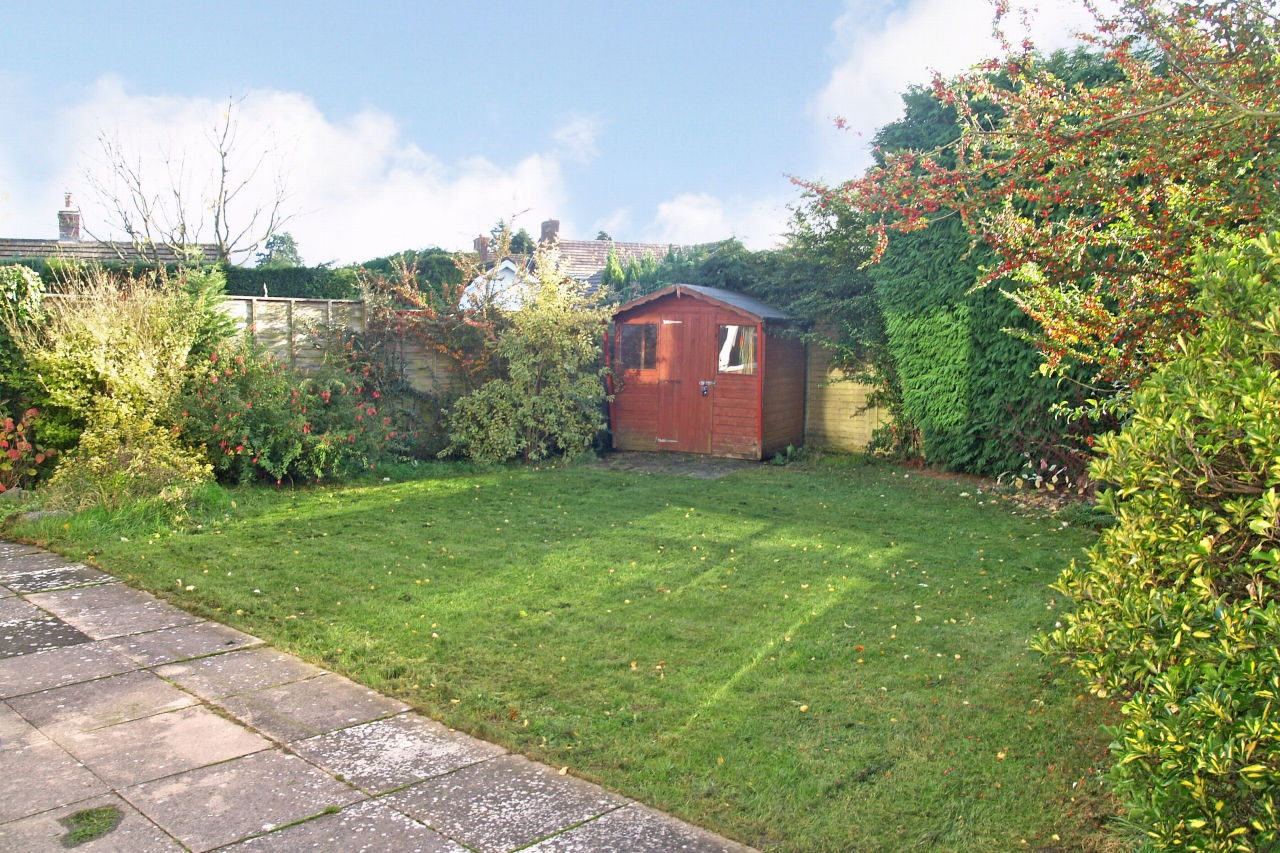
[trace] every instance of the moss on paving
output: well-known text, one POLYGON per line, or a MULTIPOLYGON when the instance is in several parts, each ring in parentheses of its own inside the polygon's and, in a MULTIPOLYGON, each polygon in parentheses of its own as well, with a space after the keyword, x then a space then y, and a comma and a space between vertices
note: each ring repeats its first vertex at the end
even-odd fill
POLYGON ((73 848, 102 837, 116 829, 123 817, 121 811, 115 806, 102 807, 78 811, 64 818, 60 821, 67 830, 61 841, 64 848, 73 848))
POLYGON ((1115 703, 1088 698, 1071 672, 1050 666, 1027 648, 1027 639, 1053 623, 1063 602, 1047 585, 1088 543, 1088 534, 1049 518, 1023 517, 1006 500, 976 493, 974 485, 887 468, 762 466, 713 481, 584 467, 476 469, 435 464, 382 482, 296 490, 238 489, 218 515, 144 530, 92 512, 44 529, 68 553, 96 552, 97 564, 203 615, 220 620, 407 701, 435 717, 766 851, 1108 849, 1105 819, 1116 807, 1100 786, 1107 741, 1099 726, 1115 718, 1115 703))

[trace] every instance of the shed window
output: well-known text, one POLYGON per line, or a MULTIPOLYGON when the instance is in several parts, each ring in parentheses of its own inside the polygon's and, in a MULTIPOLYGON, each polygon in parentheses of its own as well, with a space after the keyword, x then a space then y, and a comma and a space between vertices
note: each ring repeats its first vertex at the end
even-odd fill
POLYGON ((626 324, 619 327, 618 345, 619 353, 618 360, 622 370, 649 370, 656 369, 657 331, 657 324, 626 324))
POLYGON ((755 326, 721 325, 719 329, 718 358, 718 371, 722 373, 734 373, 748 375, 754 375, 757 371, 757 330, 755 326))

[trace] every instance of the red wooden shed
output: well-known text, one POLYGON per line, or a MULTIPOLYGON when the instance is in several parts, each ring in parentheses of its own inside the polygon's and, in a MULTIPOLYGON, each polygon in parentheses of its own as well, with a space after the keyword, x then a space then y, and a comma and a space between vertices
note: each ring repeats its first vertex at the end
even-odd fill
POLYGON ((777 334, 794 322, 788 314, 744 294, 710 287, 677 284, 621 305, 614 314, 615 332, 610 358, 616 382, 610 410, 614 448, 622 450, 663 450, 760 460, 803 441, 806 350, 802 340, 777 334))

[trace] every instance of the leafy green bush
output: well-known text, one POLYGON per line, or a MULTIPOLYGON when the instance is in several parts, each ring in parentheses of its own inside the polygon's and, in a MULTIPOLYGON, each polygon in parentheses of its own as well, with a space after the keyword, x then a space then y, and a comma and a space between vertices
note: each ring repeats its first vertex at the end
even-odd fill
POLYGON ((0 323, 0 401, 7 401, 19 397, 18 378, 24 371, 23 357, 8 329, 14 325, 29 323, 38 312, 44 289, 43 284, 37 275, 27 267, 16 265, 0 266, 0 314, 6 322, 0 323))
POLYGON ((79 278, 63 281, 61 294, 44 298, 39 313, 24 318, 11 311, 4 323, 21 354, 28 379, 70 425, 84 425, 74 451, 63 456, 49 484, 50 500, 56 505, 80 508, 101 500, 115 501, 147 494, 165 494, 208 479, 208 470, 173 438, 174 409, 187 375, 186 362, 193 349, 209 346, 230 327, 219 307, 221 280, 216 272, 183 273, 178 277, 116 278, 95 267, 79 278))
POLYGON ((364 378, 329 367, 305 373, 294 370, 246 337, 211 353, 206 361, 196 369, 183 401, 181 436, 192 445, 204 448, 211 466, 221 480, 238 483, 264 478, 275 482, 332 478, 376 463, 387 441, 396 437, 388 417, 379 413, 380 394, 375 390, 365 399, 364 378))
POLYGON ((134 501, 159 496, 164 502, 181 503, 194 488, 211 480, 211 467, 178 440, 171 428, 162 426, 121 408, 105 398, 99 398, 97 411, 92 413, 76 447, 57 467, 42 492, 46 507, 76 511, 96 506, 118 508, 134 501))
POLYGON ((603 382, 607 370, 602 363, 602 327, 610 312, 585 293, 582 284, 559 272, 559 251, 551 246, 541 246, 535 257, 535 273, 525 284, 523 306, 512 314, 510 326, 502 329, 491 347, 501 362, 502 375, 457 401, 448 415, 449 446, 439 455, 461 454, 480 462, 502 461, 519 456, 535 461, 555 454, 576 455, 591 447, 599 433, 607 426, 602 404, 606 401, 603 382))
POLYGON ((1036 642, 1041 651, 1061 653, 1089 678, 1096 695, 1128 695, 1124 721, 1115 731, 1113 782, 1130 807, 1130 819, 1158 850, 1259 851, 1280 848, 1280 547, 1280 258, 1274 237, 1198 258, 1195 272, 1202 287, 1203 331, 1194 339, 1178 341, 1178 355, 1151 376, 1135 395, 1132 422, 1122 433, 1102 438, 1092 477, 1114 485, 1099 502, 1117 518, 1089 554, 1088 568, 1064 572, 1056 587, 1078 602, 1078 612, 1063 617, 1064 626, 1036 642))

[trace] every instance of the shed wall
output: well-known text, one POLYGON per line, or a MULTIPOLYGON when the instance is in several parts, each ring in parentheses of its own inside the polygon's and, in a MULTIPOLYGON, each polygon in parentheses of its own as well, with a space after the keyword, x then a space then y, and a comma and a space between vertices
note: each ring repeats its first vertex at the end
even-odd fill
MULTIPOLYGON (((664 317, 686 316, 690 319, 689 328, 710 329, 710 340, 697 340, 702 353, 695 358, 699 363, 690 376, 687 369, 683 382, 713 381, 717 383, 709 390, 711 410, 711 451, 713 455, 760 459, 759 400, 759 381, 756 375, 721 374, 716 372, 716 336, 718 324, 743 324, 749 322, 743 315, 690 296, 678 297, 673 295, 633 308, 620 317, 620 323, 661 323, 664 317)), ((658 371, 618 370, 613 416, 614 445, 615 449, 649 451, 663 449, 657 441, 659 401, 658 371)), ((616 333, 610 338, 616 353, 616 333)), ((797 418, 803 408, 799 402, 797 418)))
POLYGON ((797 338, 767 335, 764 358, 763 450, 765 457, 784 449, 789 445, 800 446, 804 440, 804 415, 806 344, 797 338))

